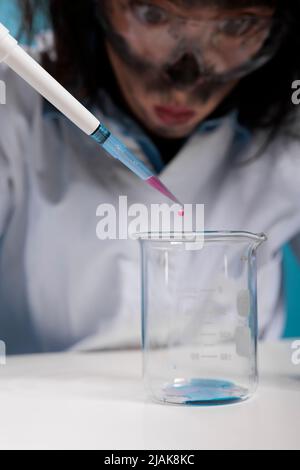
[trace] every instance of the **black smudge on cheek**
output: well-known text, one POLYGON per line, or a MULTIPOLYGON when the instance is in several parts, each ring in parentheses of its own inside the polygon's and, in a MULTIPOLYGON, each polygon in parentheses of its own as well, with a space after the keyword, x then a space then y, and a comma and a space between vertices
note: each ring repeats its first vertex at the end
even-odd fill
POLYGON ((144 60, 137 56, 132 50, 130 45, 124 36, 123 36, 115 30, 109 19, 105 14, 101 21, 104 31, 105 37, 108 42, 111 46, 115 53, 116 53, 123 63, 132 69, 137 71, 142 74, 146 74, 151 65, 144 60))
POLYGON ((193 92, 192 95, 192 99, 191 103, 197 101, 195 102, 205 103, 209 101, 215 94, 219 92, 224 88, 224 84, 222 83, 212 81, 205 84, 204 84, 193 92))
MULTIPOLYGON (((174 61, 184 53, 186 46, 184 42, 181 42, 176 49, 174 49, 163 65, 158 66, 144 60, 133 52, 129 43, 122 35, 115 31, 107 16, 104 16, 105 30, 105 35, 110 45, 121 60, 131 72, 135 80, 140 82, 145 91, 151 93, 161 96, 162 101, 165 102, 172 98, 172 92, 178 90, 186 92, 187 98, 187 104, 193 105, 196 103, 203 104, 210 100, 214 94, 224 87, 224 82, 220 81, 214 76, 213 69, 206 65, 206 71, 202 70, 203 75, 205 73, 212 76, 198 86, 196 86, 196 78, 194 72, 189 75, 187 80, 170 80, 166 71, 174 61), (190 86, 195 82, 195 87, 190 86)), ((186 64, 184 63, 179 77, 182 73, 186 79, 187 77, 186 64)), ((134 85, 129 92, 134 93, 134 85)), ((176 31, 173 31, 174 36, 176 31)))
POLYGON ((119 57, 121 61, 131 68, 142 73, 146 73, 149 67, 146 61, 144 61, 137 56, 131 52, 131 48, 127 42, 122 36, 117 33, 111 33, 108 37, 109 42, 115 52, 119 57))
POLYGON ((190 86, 196 83, 198 79, 200 74, 200 70, 197 61, 191 56, 185 53, 180 59, 180 60, 168 67, 165 71, 171 83, 175 85, 186 86, 190 86))

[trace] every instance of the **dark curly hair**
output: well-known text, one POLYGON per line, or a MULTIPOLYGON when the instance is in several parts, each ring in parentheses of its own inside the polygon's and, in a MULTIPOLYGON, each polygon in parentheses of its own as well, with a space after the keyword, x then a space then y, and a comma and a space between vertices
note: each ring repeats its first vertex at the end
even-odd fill
MULTIPOLYGON (((239 121, 252 130, 268 130, 269 136, 284 128, 284 124, 292 122, 295 118, 295 107, 292 103, 291 96, 291 86, 293 81, 300 78, 300 35, 298 30, 300 23, 300 0, 218 0, 223 6, 230 7, 257 5, 275 6, 277 15, 286 26, 280 45, 273 59, 264 66, 242 79, 234 91, 225 101, 222 106, 227 109, 238 109, 239 121)), ((107 71, 111 70, 105 49, 103 32, 95 12, 95 0, 18 0, 23 10, 23 28, 29 36, 33 34, 33 21, 35 13, 41 9, 48 15, 53 28, 56 53, 56 60, 52 62, 46 54, 43 59, 45 67, 66 87, 81 96, 85 96, 93 100, 100 87, 108 86, 110 77, 107 71), (106 57, 107 63, 103 62, 99 63, 99 57, 106 57)))

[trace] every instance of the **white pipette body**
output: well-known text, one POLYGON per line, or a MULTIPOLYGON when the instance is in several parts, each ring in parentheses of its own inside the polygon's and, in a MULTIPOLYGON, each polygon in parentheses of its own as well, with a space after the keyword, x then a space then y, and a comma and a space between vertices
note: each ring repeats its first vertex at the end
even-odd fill
POLYGON ((75 98, 61 85, 22 48, 14 38, 10 35, 8 30, 0 22, 0 63, 4 62, 21 77, 68 118, 86 134, 91 135, 99 127, 100 123, 96 117, 91 113, 75 98))

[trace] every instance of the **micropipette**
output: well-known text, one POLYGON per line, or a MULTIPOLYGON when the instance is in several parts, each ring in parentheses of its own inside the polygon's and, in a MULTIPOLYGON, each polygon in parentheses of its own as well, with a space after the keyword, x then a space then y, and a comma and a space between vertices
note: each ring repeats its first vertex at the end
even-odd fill
POLYGON ((84 132, 94 139, 107 153, 117 159, 153 188, 159 191, 174 202, 183 206, 178 200, 149 168, 128 149, 121 141, 111 134, 109 130, 89 111, 24 50, 10 34, 8 29, 0 23, 0 63, 4 62, 13 70, 71 121, 84 132))

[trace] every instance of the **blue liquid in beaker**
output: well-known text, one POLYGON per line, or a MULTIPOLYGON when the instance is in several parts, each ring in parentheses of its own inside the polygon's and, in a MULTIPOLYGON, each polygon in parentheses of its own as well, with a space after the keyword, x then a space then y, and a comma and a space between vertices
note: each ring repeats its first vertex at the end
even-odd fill
POLYGON ((231 403, 235 403, 246 399, 248 395, 247 390, 229 381, 206 379, 192 379, 188 381, 170 384, 164 388, 164 401, 172 403, 179 403, 188 405, 213 406, 231 403))

